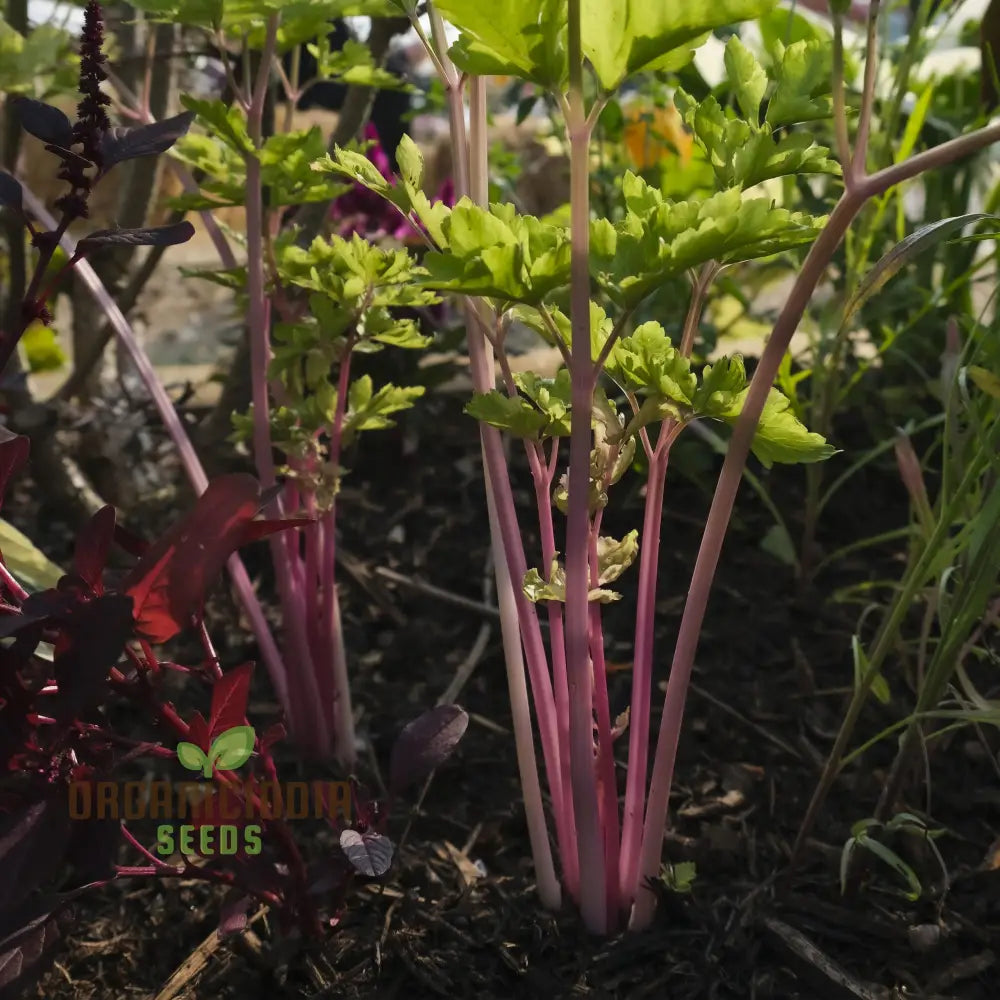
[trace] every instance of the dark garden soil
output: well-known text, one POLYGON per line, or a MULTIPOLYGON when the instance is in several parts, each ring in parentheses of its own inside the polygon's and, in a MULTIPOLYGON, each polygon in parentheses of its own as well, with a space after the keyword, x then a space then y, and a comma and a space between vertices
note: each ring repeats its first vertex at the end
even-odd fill
MULTIPOLYGON (((758 546, 770 522, 757 496, 744 486, 711 603, 686 718, 665 855, 672 862, 695 860, 698 874, 690 894, 664 893, 654 928, 643 934, 603 942, 583 934, 570 907, 551 915, 537 905, 516 769, 497 621, 487 611, 446 601, 425 583, 482 604, 487 535, 475 429, 455 397, 439 396, 424 405, 395 431, 370 436, 342 495, 343 601, 360 733, 374 750, 363 756, 362 777, 375 788, 396 732, 446 691, 488 625, 489 641, 458 698, 472 719, 457 753, 437 775, 383 885, 362 887, 328 940, 310 952, 283 938, 265 914, 237 939, 216 940, 220 896, 203 885, 131 882, 97 892, 77 904, 55 967, 37 989, 46 1000, 148 998, 512 998, 516 997, 825 998, 994 997, 1000 941, 1000 797, 993 734, 963 730, 931 758, 931 806, 951 884, 949 893, 910 904, 889 870, 875 869, 854 897, 841 896, 837 867, 851 824, 871 814, 893 746, 887 741, 842 775, 816 829, 809 856, 786 887, 777 880, 839 721, 851 675, 850 638, 863 606, 832 598, 841 587, 898 576, 902 563, 892 551, 868 550, 841 560, 803 591, 790 569, 758 546)), ((677 450, 664 520, 656 679, 663 682, 716 469, 690 448, 677 450)), ((829 510, 819 539, 827 551, 906 522, 906 499, 888 464, 850 479, 829 510)), ((632 593, 606 613, 612 709, 620 713, 629 702, 632 593)), ((59 525, 30 501, 30 484, 22 481, 4 513, 59 554, 59 525)), ((252 655, 221 586, 210 609, 210 629, 229 664, 252 655)), ((910 705, 909 666, 900 656, 889 667, 894 704, 867 709, 861 731, 872 736, 910 705)), ((797 524, 803 470, 777 468, 764 476, 779 504, 797 524)), ((628 479, 619 487, 607 533, 641 524, 641 496, 628 479)), ((156 531, 171 517, 169 502, 157 500, 126 514, 132 528, 156 531)), ((847 425, 838 430, 838 473, 871 437, 847 425)), ((260 670, 250 716, 263 720, 276 710, 260 670)), ((257 546, 246 558, 266 589, 266 548, 257 546)), ((926 884, 942 883, 932 860, 913 858, 926 884)), ((390 833, 398 843, 408 818, 399 814, 390 833)), ((920 785, 907 804, 921 810, 927 803, 920 785)), ((528 510, 527 479, 517 483, 528 510)))

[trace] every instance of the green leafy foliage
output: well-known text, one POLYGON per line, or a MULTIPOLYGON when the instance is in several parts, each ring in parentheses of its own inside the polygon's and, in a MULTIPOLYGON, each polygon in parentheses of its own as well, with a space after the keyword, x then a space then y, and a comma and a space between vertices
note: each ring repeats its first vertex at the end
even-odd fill
POLYGON ((773 0, 719 0, 710 4, 695 0, 679 0, 669 4, 651 0, 582 0, 581 22, 584 52, 604 89, 610 91, 617 89, 625 79, 641 71, 675 69, 687 62, 692 52, 713 30, 761 15, 774 6, 773 0))
POLYGON ((254 147, 248 133, 245 118, 238 108, 227 105, 220 100, 203 100, 194 98, 189 95, 182 95, 181 102, 187 110, 195 112, 200 122, 209 132, 238 154, 245 155, 253 153, 254 147))
POLYGON ((223 28, 237 36, 246 36, 251 44, 259 45, 263 26, 269 15, 280 11, 288 39, 288 25, 303 21, 316 28, 309 37, 315 37, 329 20, 346 15, 373 16, 387 16, 398 12, 391 0, 139 0, 133 5, 148 14, 151 20, 208 28, 223 28))
POLYGON ((570 237, 565 228, 545 223, 531 216, 519 215, 512 204, 492 204, 488 210, 463 197, 443 221, 442 230, 446 250, 428 253, 423 262, 429 276, 423 282, 426 288, 495 298, 504 303, 540 304, 549 293, 568 284, 570 265, 570 237))
POLYGON ((484 75, 515 75, 552 90, 561 90, 568 79, 566 9, 565 0, 495 0, 489 4, 476 0, 441 0, 435 5, 441 14, 460 30, 461 36, 450 52, 457 65, 466 72, 484 75))
MULTIPOLYGON (((795 415, 787 398, 775 387, 769 391, 752 443, 753 453, 766 468, 776 463, 810 463, 826 460, 836 453, 836 449, 826 441, 822 435, 809 431, 795 415)), ((730 409, 723 415, 723 419, 730 424, 735 423, 742 409, 748 389, 739 394, 730 409)))
POLYGON ((832 73, 832 47, 824 40, 807 41, 803 39, 776 51, 780 56, 776 72, 775 88, 768 105, 765 122, 773 128, 829 118, 832 112, 832 101, 830 96, 832 73))
POLYGON ((726 187, 748 188, 770 178, 806 173, 838 173, 839 165, 828 157, 829 149, 816 144, 809 132, 789 132, 783 127, 794 122, 824 117, 829 114, 829 99, 813 97, 816 88, 825 93, 829 91, 829 68, 819 83, 811 76, 813 64, 828 64, 828 47, 816 42, 797 42, 785 50, 764 121, 760 122, 760 108, 767 86, 767 76, 762 66, 736 35, 726 45, 725 61, 731 87, 743 118, 733 108, 724 108, 712 94, 699 103, 679 87, 675 95, 676 106, 707 157, 720 184, 726 187))
POLYGON ((344 424, 343 438, 345 446, 350 444, 354 436, 363 431, 393 427, 395 422, 389 419, 389 415, 411 407, 416 399, 422 396, 425 390, 424 386, 400 387, 389 384, 374 392, 371 376, 365 375, 353 382, 348 393, 349 403, 344 424))
POLYGON ((523 395, 510 396, 495 390, 482 394, 475 394, 465 408, 465 412, 476 419, 521 438, 536 440, 551 437, 568 436, 570 432, 570 405, 571 387, 569 370, 561 369, 553 379, 541 378, 531 373, 514 374, 515 384, 523 395))
POLYGON ((684 275, 688 270, 712 260, 728 264, 765 257, 813 242, 826 220, 778 207, 768 198, 745 196, 737 186, 708 197, 672 203, 642 178, 630 172, 622 179, 627 213, 619 223, 596 223, 591 265, 594 275, 611 301, 631 309, 666 280, 684 275))
MULTIPOLYGON (((691 0, 667 4, 654 0, 581 0, 581 26, 583 51, 603 90, 613 92, 629 77, 643 71, 673 69, 681 67, 691 58, 691 50, 714 29, 761 15, 773 6, 773 0, 721 0, 710 5, 691 0)), ((563 90, 568 80, 567 7, 561 0, 502 0, 486 5, 477 0, 440 0, 437 7, 462 33, 451 54, 457 65, 467 72, 485 75, 516 75, 554 91, 563 90)))
POLYGON ((332 155, 326 154, 316 159, 312 166, 313 171, 337 174, 361 185, 389 201, 408 219, 421 223, 437 246, 444 248, 447 244, 442 225, 452 210, 439 201, 432 202, 422 189, 424 167, 422 155, 411 137, 404 135, 397 149, 397 160, 403 173, 397 184, 390 183, 363 153, 337 146, 332 155))
MULTIPOLYGON (((219 101, 200 101, 184 98, 185 104, 197 113, 208 134, 189 133, 174 146, 175 156, 204 175, 199 192, 182 194, 171 201, 174 206, 188 211, 243 205, 246 197, 246 177, 245 158, 253 152, 242 112, 235 108, 227 108, 219 101)), ((320 128, 315 126, 310 129, 278 134, 268 137, 259 153, 262 183, 267 191, 270 206, 277 207, 329 201, 346 188, 312 170, 312 163, 325 154, 325 143, 320 128)))
POLYGON ((692 891, 697 874, 696 863, 692 861, 672 863, 668 861, 661 869, 660 880, 668 891, 679 894, 687 894, 692 891))
MULTIPOLYGON (((679 353, 660 323, 647 322, 615 344, 609 355, 606 373, 624 390, 644 400, 624 432, 630 435, 650 423, 670 418, 683 424, 698 418, 710 418, 733 424, 741 413, 748 391, 744 363, 739 356, 721 359, 713 365, 706 366, 699 376, 691 370, 690 361, 679 353)), ((789 400, 777 388, 771 388, 752 445, 753 453, 766 466, 778 463, 816 462, 829 457, 836 452, 821 435, 808 431, 791 409, 789 400)))
POLYGON ((9 94, 24 94, 35 97, 45 97, 57 93, 69 93, 76 89, 78 66, 74 40, 68 32, 54 25, 41 24, 24 36, 0 18, 0 91, 9 94))
MULTIPOLYGON (((430 342, 411 317, 399 315, 399 308, 432 305, 438 297, 415 283, 421 272, 406 250, 372 246, 357 234, 351 238, 315 239, 308 248, 298 247, 290 237, 278 242, 275 251, 279 278, 286 289, 306 291, 308 307, 298 319, 275 324, 270 374, 285 389, 282 404, 271 411, 272 442, 288 457, 287 475, 307 480, 321 507, 331 504, 343 471, 329 460, 329 441, 336 436, 340 449, 350 446, 361 432, 393 427, 391 415, 411 406, 425 391, 423 386, 405 387, 388 384, 376 389, 369 374, 352 380, 343 407, 338 407, 338 370, 355 354, 373 353, 387 346, 419 350, 430 342)), ((253 431, 252 412, 234 418, 235 440, 248 441, 253 431)))

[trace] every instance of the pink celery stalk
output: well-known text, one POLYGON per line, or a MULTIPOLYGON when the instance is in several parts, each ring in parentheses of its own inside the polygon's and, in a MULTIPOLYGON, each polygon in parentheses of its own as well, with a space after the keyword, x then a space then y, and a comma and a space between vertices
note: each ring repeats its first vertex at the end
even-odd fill
MULTIPOLYGON (((512 702, 516 747, 540 897, 549 907, 557 907, 561 895, 547 838, 542 835, 544 820, 530 722, 530 712, 524 698, 524 662, 520 657, 522 645, 531 684, 553 810, 560 853, 565 857, 570 845, 567 840, 566 801, 561 780, 559 746, 552 689, 537 613, 520 586, 527 569, 508 470, 499 431, 481 424, 480 433, 501 615, 516 612, 516 623, 502 617, 505 659, 512 702), (520 633, 521 643, 512 641, 515 625, 520 633)), ((456 199, 466 195, 485 204, 487 184, 484 81, 474 77, 471 82, 474 99, 470 119, 474 142, 468 142, 460 76, 448 56, 443 22, 432 4, 429 9, 434 45, 428 40, 418 19, 411 19, 439 73, 447 93, 452 140, 456 199)), ((494 366, 490 345, 477 326, 483 318, 473 301, 465 301, 471 369, 476 392, 486 392, 494 387, 494 366)))
MULTIPOLYGON (((270 302, 264 287, 263 263, 264 249, 263 242, 264 228, 260 161, 256 153, 262 145, 262 116, 276 44, 279 16, 273 13, 268 19, 260 65, 254 84, 247 116, 249 133, 255 152, 246 156, 246 195, 248 320, 251 348, 254 454, 259 475, 265 488, 275 485, 276 477, 270 433, 268 389, 270 302)), ((298 574, 290 565, 288 547, 282 539, 272 538, 270 544, 282 606, 288 651, 296 664, 294 682, 288 685, 290 727, 293 738, 308 752, 322 756, 335 752, 340 737, 330 731, 324 706, 320 682, 307 638, 308 584, 301 586, 298 574)), ((340 761, 346 766, 353 764, 353 735, 349 755, 340 761)), ((280 504, 276 500, 273 505, 280 511, 280 504)), ((317 524, 308 530, 318 530, 317 524)))
POLYGON ((576 823, 578 861, 581 875, 579 901, 584 924, 592 933, 603 934, 608 930, 605 853, 602 841, 593 744, 594 679, 590 660, 589 561, 589 493, 593 398, 596 374, 591 359, 589 243, 589 158, 591 131, 584 106, 580 0, 569 0, 568 35, 570 86, 567 122, 570 144, 571 265, 571 423, 566 541, 565 637, 570 706, 570 753, 573 805, 576 823))

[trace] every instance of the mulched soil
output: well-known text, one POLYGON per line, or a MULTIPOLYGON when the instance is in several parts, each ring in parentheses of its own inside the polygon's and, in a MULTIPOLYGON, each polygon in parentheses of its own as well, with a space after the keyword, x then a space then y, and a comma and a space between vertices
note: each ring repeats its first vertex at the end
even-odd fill
MULTIPOLYGON (((220 896, 199 884, 123 883, 80 901, 54 968, 37 989, 46 1000, 143 997, 322 998, 526 997, 827 998, 994 997, 1000 925, 1000 876, 991 846, 1000 833, 994 736, 963 731, 932 757, 931 804, 951 882, 950 892, 908 903, 888 869, 873 868, 858 894, 844 898, 839 888, 838 860, 852 823, 870 814, 892 751, 888 740, 843 774, 826 807, 804 866, 784 886, 777 880, 838 724, 851 676, 850 640, 861 606, 832 599, 841 587, 897 576, 902 565, 894 551, 846 557, 808 589, 757 542, 770 523, 760 500, 744 486, 711 602, 683 733, 666 856, 672 862, 695 860, 698 875, 689 894, 664 893, 653 929, 604 942, 585 935, 569 905, 559 914, 545 913, 535 901, 496 618, 377 573, 377 567, 482 602, 487 536, 475 428, 453 396, 437 396, 393 430, 369 437, 343 496, 343 600, 360 733, 373 748, 360 770, 376 786, 396 733, 447 689, 487 623, 490 639, 459 699, 473 719, 459 750, 434 780, 386 881, 359 889, 341 924, 321 946, 308 949, 281 937, 265 914, 237 939, 216 940, 220 896)), ((714 476, 692 448, 677 451, 664 518, 656 680, 665 680, 670 652, 714 476)), ((906 500, 890 465, 862 471, 836 496, 819 540, 827 550, 906 522, 906 500)), ((62 530, 24 482, 4 513, 60 556, 62 530)), ((222 587, 210 608, 211 630, 229 664, 250 655, 222 587)), ((911 704, 906 663, 897 658, 888 670, 894 702, 866 710, 862 733, 877 733, 911 704)), ((631 655, 629 619, 633 596, 625 585, 626 599, 607 608, 608 661, 626 665, 631 655)), ((607 533, 642 523, 639 487, 629 476, 618 488, 607 533)), ((777 468, 764 477, 783 511, 801 510, 803 470, 777 468)), ((169 520, 169 503, 151 502, 130 512, 132 526, 152 531, 169 520)), ((628 703, 630 674, 612 673, 612 712, 628 703)), ((859 427, 843 426, 836 441, 846 452, 871 440, 859 427)), ((261 670, 251 708, 262 717, 274 708, 261 670)), ((260 545, 247 559, 267 587, 266 548, 260 545)), ((519 466, 517 489, 529 511, 529 480, 519 466)), ((942 882, 932 863, 918 868, 926 883, 942 882)), ((400 815, 390 833, 398 841, 408 817, 400 815)), ((913 790, 911 808, 925 806, 923 790, 913 790)))

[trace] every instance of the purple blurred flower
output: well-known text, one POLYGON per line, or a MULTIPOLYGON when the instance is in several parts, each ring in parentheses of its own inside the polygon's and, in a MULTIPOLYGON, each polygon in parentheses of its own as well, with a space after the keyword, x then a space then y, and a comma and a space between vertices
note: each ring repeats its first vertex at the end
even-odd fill
MULTIPOLYGON (((358 234, 370 240, 389 238, 405 244, 422 242, 424 230, 403 217, 397 209, 384 199, 359 183, 355 183, 350 190, 333 201, 330 216, 334 222, 336 234, 346 239, 358 234)), ((364 139, 374 143, 367 155, 385 179, 394 184, 395 180, 388 157, 380 143, 374 126, 370 122, 365 128, 364 139)), ((449 207, 454 206, 454 185, 449 177, 444 182, 432 201, 441 201, 449 207)))

